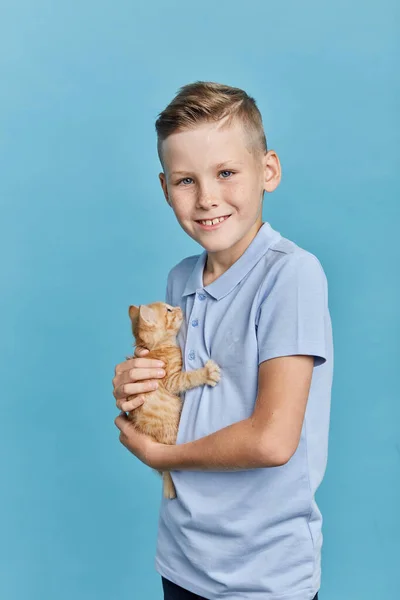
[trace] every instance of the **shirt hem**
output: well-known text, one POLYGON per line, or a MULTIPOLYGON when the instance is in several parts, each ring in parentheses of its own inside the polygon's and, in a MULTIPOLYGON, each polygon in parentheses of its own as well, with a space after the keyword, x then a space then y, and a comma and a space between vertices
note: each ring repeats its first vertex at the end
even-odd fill
MULTIPOLYGON (((177 585, 208 600, 227 600, 228 596, 225 594, 214 594, 194 584, 175 572, 172 571, 161 562, 157 556, 155 559, 155 569, 159 574, 177 585)), ((319 589, 308 589, 303 589, 293 594, 268 595, 264 592, 256 592, 251 595, 256 600, 313 600, 319 589)), ((229 593, 229 600, 248 600, 248 594, 244 595, 240 594, 235 594, 229 593)))

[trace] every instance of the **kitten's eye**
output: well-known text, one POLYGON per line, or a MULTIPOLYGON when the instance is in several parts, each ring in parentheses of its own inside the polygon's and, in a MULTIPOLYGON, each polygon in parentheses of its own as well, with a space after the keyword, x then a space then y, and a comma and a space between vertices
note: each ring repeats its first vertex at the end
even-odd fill
POLYGON ((172 309, 168 308, 167 309, 168 312, 172 312, 172 309))

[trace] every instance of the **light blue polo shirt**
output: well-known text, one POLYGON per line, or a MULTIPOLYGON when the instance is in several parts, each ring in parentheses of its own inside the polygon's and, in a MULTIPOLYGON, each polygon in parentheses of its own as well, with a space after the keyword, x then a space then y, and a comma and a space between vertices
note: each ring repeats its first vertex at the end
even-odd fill
POLYGON ((168 276, 166 302, 182 308, 185 318, 177 338, 183 354, 184 370, 198 369, 211 357, 221 368, 221 380, 215 387, 201 386, 185 393, 177 440, 178 444, 195 440, 251 416, 256 401, 258 382, 258 367, 261 362, 279 356, 305 354, 315 356, 311 387, 299 445, 291 459, 284 466, 234 471, 171 471, 178 497, 172 500, 161 498, 155 567, 159 574, 194 593, 211 600, 311 600, 319 589, 321 573, 322 517, 314 496, 326 469, 333 365, 333 344, 326 275, 318 259, 273 229, 268 222, 264 223, 242 256, 224 273, 208 286, 203 286, 203 274, 207 253, 188 257, 172 268, 168 276))

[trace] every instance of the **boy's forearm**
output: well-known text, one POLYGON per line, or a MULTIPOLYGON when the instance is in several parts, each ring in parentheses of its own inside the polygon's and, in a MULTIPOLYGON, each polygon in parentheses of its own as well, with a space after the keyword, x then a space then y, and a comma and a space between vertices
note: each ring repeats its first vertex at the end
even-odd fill
POLYGON ((242 420, 195 441, 174 445, 159 445, 151 466, 160 471, 181 470, 241 470, 254 468, 273 467, 283 464, 277 460, 278 453, 272 450, 267 452, 265 446, 265 435, 261 435, 250 418, 242 420))

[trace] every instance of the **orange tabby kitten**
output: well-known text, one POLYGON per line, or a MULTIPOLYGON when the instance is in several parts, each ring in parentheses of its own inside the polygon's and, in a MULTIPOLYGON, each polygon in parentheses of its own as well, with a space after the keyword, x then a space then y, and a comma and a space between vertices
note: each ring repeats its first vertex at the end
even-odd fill
MULTIPOLYGON (((173 307, 162 302, 156 302, 148 305, 129 306, 129 315, 136 344, 149 350, 146 357, 164 361, 166 374, 163 379, 158 379, 159 387, 154 391, 146 392, 145 401, 142 405, 128 413, 128 417, 135 425, 138 430, 153 437, 157 442, 175 445, 182 406, 182 400, 177 394, 204 384, 215 386, 220 379, 220 367, 212 360, 208 360, 204 367, 186 372, 182 371, 182 355, 176 337, 183 321, 183 314, 180 307, 173 307)), ((157 471, 163 478, 164 498, 176 498, 176 491, 170 473, 157 471)))

